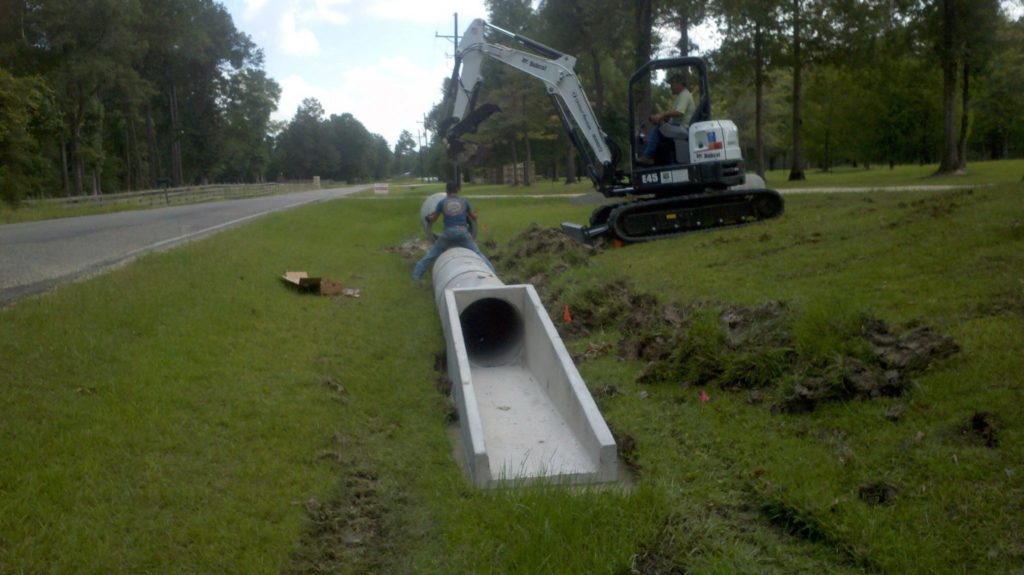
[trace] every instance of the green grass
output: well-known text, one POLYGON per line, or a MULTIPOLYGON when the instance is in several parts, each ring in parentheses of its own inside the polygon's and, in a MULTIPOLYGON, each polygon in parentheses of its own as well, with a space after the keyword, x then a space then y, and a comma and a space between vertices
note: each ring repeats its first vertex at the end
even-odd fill
POLYGON ((770 186, 782 189, 792 189, 826 187, 892 187, 896 186, 963 185, 1018 183, 1024 180, 1024 160, 972 161, 967 166, 966 173, 939 177, 934 176, 939 164, 915 165, 898 165, 891 169, 886 165, 873 165, 866 169, 862 167, 838 166, 827 172, 816 169, 809 169, 805 171, 806 181, 789 182, 789 169, 772 170, 766 174, 766 181, 770 186))
MULTIPOLYGON (((666 302, 755 306, 778 299, 793 313, 794 348, 824 358, 843 346, 863 313, 896 324, 917 319, 956 339, 962 351, 919 375, 906 397, 826 403, 810 414, 778 414, 741 392, 708 387, 709 403, 681 382, 635 383, 645 365, 605 355, 579 364, 589 388, 618 390, 597 399, 621 444, 634 444, 635 483, 620 488, 475 490, 460 472, 446 434, 447 399, 436 387, 435 357, 444 346, 430 290, 407 281, 413 263, 385 250, 417 235, 419 202, 435 188, 393 191, 386 200, 354 199, 319 204, 280 214, 16 304, 0 315, 0 572, 158 573, 701 573, 1014 572, 1024 561, 1021 377, 1024 360, 1024 190, 1004 184, 967 192, 898 192, 788 196, 785 216, 767 223, 608 250, 556 278, 547 306, 555 310, 615 277, 666 302), (363 289, 360 299, 301 296, 277 279, 284 270, 307 270, 363 289), (980 410, 998 420, 999 446, 986 448, 961 429, 980 410), (880 482, 894 486, 897 496, 889 505, 869 505, 859 495, 862 487, 880 482), (883 416, 894 403, 904 403, 905 415, 894 423, 883 416)), ((478 198, 482 241, 508 242, 534 221, 547 228, 566 220, 585 221, 590 208, 551 198, 478 198)), ((566 342, 576 352, 595 340, 617 341, 620 333, 611 329, 566 342)))

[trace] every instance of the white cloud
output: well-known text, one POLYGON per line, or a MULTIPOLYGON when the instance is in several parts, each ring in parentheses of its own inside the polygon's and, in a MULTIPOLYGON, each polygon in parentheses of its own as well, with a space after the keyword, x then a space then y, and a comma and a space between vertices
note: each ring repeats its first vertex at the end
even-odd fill
POLYGON ((245 20, 251 20, 260 14, 267 3, 267 0, 244 0, 245 8, 243 16, 245 20))
POLYGON ((308 81, 298 74, 292 74, 279 81, 282 93, 274 120, 290 121, 304 98, 316 98, 325 109, 325 118, 349 112, 370 131, 381 135, 393 146, 403 130, 407 130, 415 137, 418 130, 422 130, 423 117, 440 98, 440 80, 449 73, 441 64, 434 68, 423 68, 404 56, 369 61, 365 66, 348 67, 328 85, 308 81))
POLYGON ((459 13, 459 25, 462 29, 473 18, 486 18, 486 11, 483 0, 453 0, 446 2, 442 2, 419 0, 370 0, 365 7, 365 12, 378 19, 426 22, 437 22, 450 21, 453 13, 459 13))
POLYGON ((279 26, 280 37, 279 42, 282 49, 286 54, 295 55, 310 55, 319 53, 320 46, 315 34, 309 28, 299 28, 296 21, 296 12, 293 6, 285 11, 281 18, 279 26))
POLYGON ((303 13, 303 20, 315 23, 326 23, 338 25, 345 25, 351 22, 351 17, 342 8, 350 3, 350 0, 314 0, 312 6, 306 9, 303 13))

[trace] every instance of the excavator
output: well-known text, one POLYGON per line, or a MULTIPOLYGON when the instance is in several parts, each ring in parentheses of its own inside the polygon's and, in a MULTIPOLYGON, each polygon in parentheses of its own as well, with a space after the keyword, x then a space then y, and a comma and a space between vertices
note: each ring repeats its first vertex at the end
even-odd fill
POLYGON ((575 58, 536 41, 477 19, 471 22, 457 48, 453 73, 443 102, 444 118, 437 124, 451 162, 457 169, 471 164, 482 146, 471 139, 482 122, 501 109, 493 103, 475 104, 483 78, 480 71, 485 57, 509 66, 543 82, 566 132, 579 155, 596 190, 607 198, 619 199, 595 209, 587 226, 563 222, 562 230, 575 240, 588 245, 601 238, 633 243, 670 237, 696 231, 747 224, 777 217, 783 213, 784 204, 779 192, 763 188, 765 182, 755 174, 746 175, 736 126, 731 120, 712 120, 706 61, 695 56, 652 60, 635 71, 629 82, 629 119, 631 130, 629 167, 621 170, 622 149, 603 131, 574 69, 575 58), (637 113, 645 88, 649 89, 652 78, 684 70, 696 92, 696 108, 688 125, 663 138, 653 158, 641 158, 646 119, 637 113))

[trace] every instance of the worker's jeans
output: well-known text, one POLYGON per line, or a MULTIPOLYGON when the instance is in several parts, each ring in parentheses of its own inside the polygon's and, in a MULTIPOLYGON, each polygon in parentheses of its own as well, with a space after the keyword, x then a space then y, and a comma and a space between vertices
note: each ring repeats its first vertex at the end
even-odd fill
POLYGON ((446 229, 443 234, 438 237, 428 252, 415 266, 412 276, 414 281, 418 281, 437 258, 446 250, 455 247, 462 247, 477 253, 493 272, 495 268, 488 259, 479 249, 469 231, 462 229, 446 229))
POLYGON ((647 140, 643 151, 643 155, 649 158, 654 158, 657 148, 662 140, 668 138, 672 139, 683 138, 688 138, 688 132, 684 129, 677 125, 666 122, 653 127, 648 134, 647 140))

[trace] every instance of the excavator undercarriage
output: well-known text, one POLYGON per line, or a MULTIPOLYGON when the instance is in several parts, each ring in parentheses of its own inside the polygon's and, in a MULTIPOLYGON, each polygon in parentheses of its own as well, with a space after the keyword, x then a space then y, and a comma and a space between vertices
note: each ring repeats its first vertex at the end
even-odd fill
POLYGON ((728 189, 724 190, 663 198, 653 198, 629 201, 600 207, 592 213, 589 226, 567 223, 562 224, 563 231, 578 242, 589 244, 599 237, 610 237, 625 242, 638 242, 665 238, 697 231, 702 231, 747 224, 776 217, 783 213, 784 203, 778 192, 768 189, 728 189))

